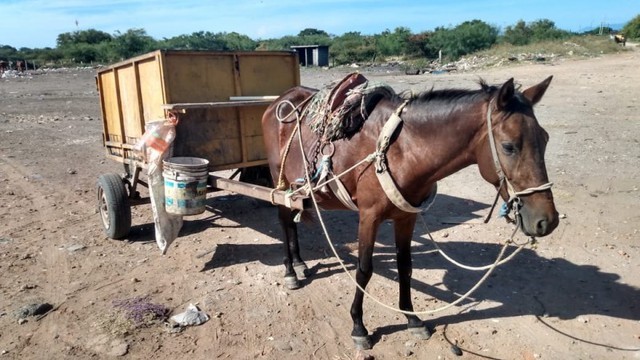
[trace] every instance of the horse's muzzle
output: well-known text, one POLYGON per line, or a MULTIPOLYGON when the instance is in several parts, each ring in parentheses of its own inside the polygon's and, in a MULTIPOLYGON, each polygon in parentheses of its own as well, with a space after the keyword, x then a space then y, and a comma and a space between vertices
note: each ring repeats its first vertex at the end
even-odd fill
POLYGON ((520 211, 523 232, 529 236, 542 237, 548 235, 553 232, 559 223, 559 213, 554 208, 552 211, 535 214, 527 209, 525 205, 520 211))

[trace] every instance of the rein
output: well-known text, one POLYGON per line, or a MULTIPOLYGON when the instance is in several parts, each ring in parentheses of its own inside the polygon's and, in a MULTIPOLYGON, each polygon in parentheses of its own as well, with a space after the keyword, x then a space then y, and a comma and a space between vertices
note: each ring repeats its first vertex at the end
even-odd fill
MULTIPOLYGON (((491 264, 478 267, 467 266, 456 261, 447 255, 438 245, 432 237, 423 218, 420 214, 423 210, 414 207, 405 200, 395 185, 388 171, 386 160, 386 152, 390 144, 390 139, 396 128, 402 121, 399 115, 407 104, 406 101, 393 113, 380 134, 376 147, 376 151, 370 154, 355 165, 321 184, 312 187, 310 183, 304 187, 292 192, 288 196, 292 196, 306 187, 308 192, 313 192, 330 182, 338 182, 339 178, 364 163, 376 162, 376 173, 380 179, 380 173, 385 174, 388 180, 386 185, 380 180, 388 197, 390 192, 395 192, 393 203, 401 209, 406 211, 403 207, 414 209, 414 211, 407 211, 420 215, 423 225, 427 231, 428 237, 437 251, 446 259, 455 265, 471 271, 486 271, 479 281, 470 289, 454 301, 435 309, 424 311, 410 311, 402 310, 384 303, 369 293, 357 283, 338 254, 332 242, 315 196, 310 196, 319 221, 328 243, 334 255, 345 273, 361 292, 377 304, 392 311, 408 315, 420 315, 433 314, 450 308, 457 305, 466 299, 481 286, 496 268, 510 260, 527 245, 535 243, 535 237, 530 239, 523 243, 517 245, 516 250, 508 256, 504 257, 506 250, 510 245, 515 244, 513 240, 521 221, 519 215, 517 219, 518 223, 511 236, 503 245, 495 261, 491 264), (405 202, 407 206, 398 206, 394 201, 405 202)), ((300 148, 303 149, 303 141, 300 129, 301 123, 301 118, 298 110, 301 104, 294 108, 296 125, 287 143, 286 149, 282 157, 282 162, 280 172, 280 180, 282 180, 284 164, 288 153, 295 137, 297 137, 300 148)), ((307 164, 308 160, 303 151, 303 159, 306 179, 312 178, 307 164)), ((514 194, 523 196, 527 192, 543 191, 532 188, 514 194)), ((280 122, 284 122, 286 117, 277 116, 280 122)), ((290 101, 283 101, 279 106, 284 103, 293 106, 290 101)), ((518 215, 518 207, 514 211, 518 215)), ((492 123, 489 118, 488 123, 492 123)), ((495 144, 491 147, 495 149, 495 144)))

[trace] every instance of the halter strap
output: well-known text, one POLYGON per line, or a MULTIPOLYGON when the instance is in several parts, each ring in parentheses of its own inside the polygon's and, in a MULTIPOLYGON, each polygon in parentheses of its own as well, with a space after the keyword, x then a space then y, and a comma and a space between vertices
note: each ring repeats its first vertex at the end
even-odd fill
POLYGON ((509 197, 507 201, 509 208, 520 203, 520 196, 529 195, 538 192, 545 191, 551 189, 553 183, 549 182, 536 187, 531 187, 517 192, 505 174, 497 153, 497 149, 493 132, 492 115, 492 109, 495 98, 492 98, 488 105, 486 118, 488 137, 493 161, 496 172, 499 178, 499 184, 496 197, 490 210, 489 213, 485 219, 485 223, 488 221, 494 209, 500 195, 500 192, 503 186, 506 185, 506 190, 509 197))

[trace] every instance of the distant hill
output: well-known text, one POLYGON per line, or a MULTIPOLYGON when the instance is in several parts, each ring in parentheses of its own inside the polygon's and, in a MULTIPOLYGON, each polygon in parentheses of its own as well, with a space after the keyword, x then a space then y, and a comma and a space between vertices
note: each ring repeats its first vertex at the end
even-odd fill
MULTIPOLYGON (((613 30, 618 31, 622 29, 626 23, 619 23, 615 24, 602 24, 606 27, 611 27, 613 30)), ((598 28, 598 26, 594 26, 596 27, 584 27, 578 30, 577 32, 580 33, 586 32, 598 28)))

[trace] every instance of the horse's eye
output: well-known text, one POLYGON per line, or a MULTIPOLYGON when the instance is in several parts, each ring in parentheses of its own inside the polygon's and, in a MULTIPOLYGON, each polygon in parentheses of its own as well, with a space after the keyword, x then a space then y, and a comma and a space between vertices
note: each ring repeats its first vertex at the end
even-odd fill
POLYGON ((502 144, 503 152, 507 155, 513 155, 516 151, 516 150, 515 146, 511 143, 504 143, 502 144))

